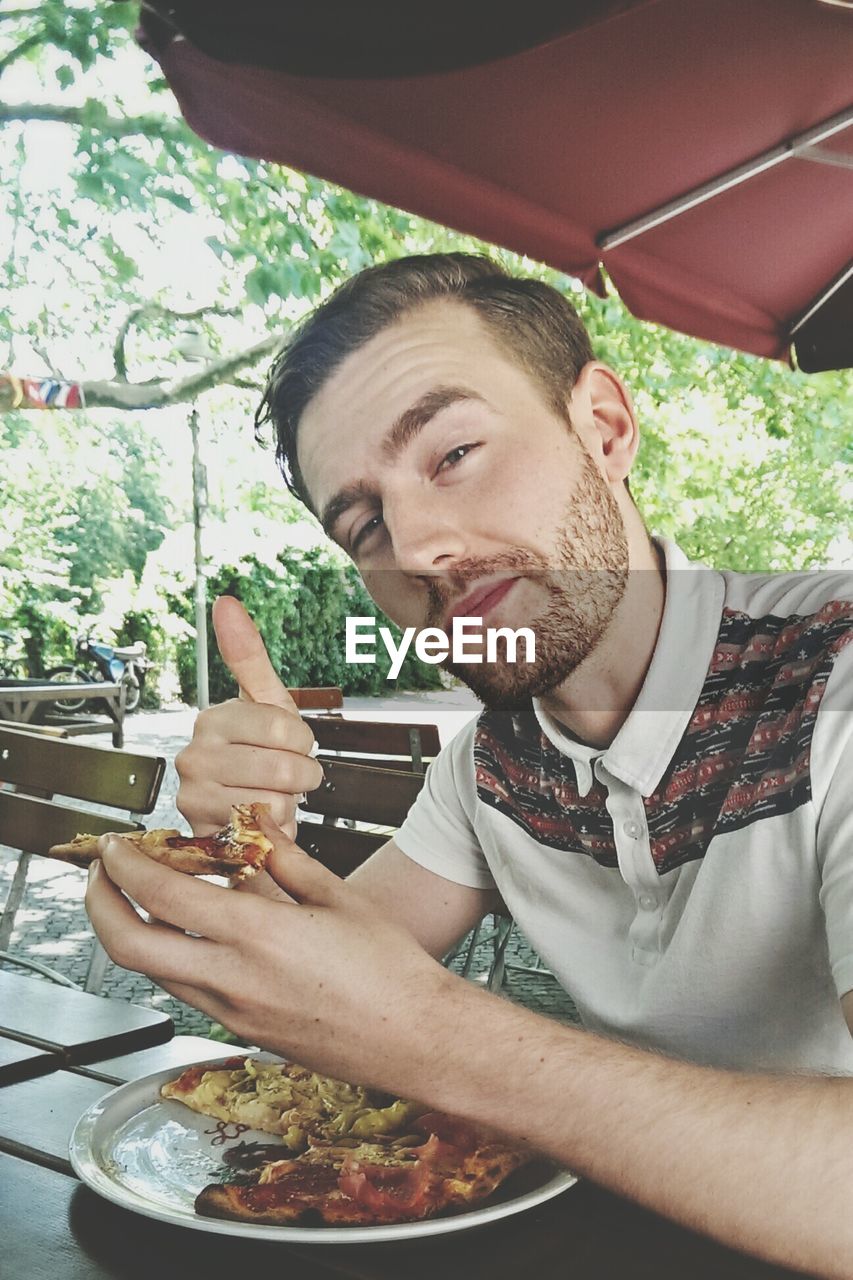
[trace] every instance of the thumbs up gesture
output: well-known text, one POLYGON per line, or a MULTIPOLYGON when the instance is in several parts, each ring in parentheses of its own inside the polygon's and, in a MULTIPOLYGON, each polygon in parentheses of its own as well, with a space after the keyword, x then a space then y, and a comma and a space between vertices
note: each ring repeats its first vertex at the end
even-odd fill
POLYGON ((232 597, 220 597, 214 604, 213 621, 220 653, 239 686, 240 696, 198 714, 191 742, 180 752, 175 761, 180 783, 176 804, 197 835, 207 834, 228 821, 232 804, 258 802, 269 804, 273 820, 293 837, 297 797, 319 786, 323 776, 320 764, 309 755, 314 745, 313 735, 275 671, 255 625, 240 602, 232 597))

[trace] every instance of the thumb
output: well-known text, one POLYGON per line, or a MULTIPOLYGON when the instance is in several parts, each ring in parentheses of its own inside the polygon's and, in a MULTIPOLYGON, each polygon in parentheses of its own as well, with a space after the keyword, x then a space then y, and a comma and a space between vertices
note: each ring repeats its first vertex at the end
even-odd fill
POLYGON ((338 900, 343 881, 321 863, 306 853, 267 816, 263 814, 259 824, 262 831, 273 842, 273 849, 266 861, 264 869, 276 884, 298 903, 331 906, 338 900))
POLYGON ((296 711, 296 704, 272 666, 262 639, 253 621, 240 601, 230 596, 221 596, 213 604, 212 617, 220 654, 225 664, 238 683, 242 696, 253 702, 269 704, 296 711))

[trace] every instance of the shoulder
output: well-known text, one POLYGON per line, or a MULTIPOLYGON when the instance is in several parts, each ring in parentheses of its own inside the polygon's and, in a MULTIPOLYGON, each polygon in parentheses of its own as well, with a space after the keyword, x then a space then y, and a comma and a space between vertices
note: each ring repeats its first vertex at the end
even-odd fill
POLYGON ((474 780, 474 742, 479 718, 475 716, 472 720, 464 725, 440 751, 428 768, 425 789, 426 794, 435 796, 446 795, 452 790, 462 801, 468 799, 475 789, 474 780))
POLYGON ((720 640, 739 650, 742 676, 762 667, 773 685, 764 705, 764 720, 777 718, 777 728, 808 763, 813 800, 820 812, 832 782, 841 782, 845 769, 843 762, 853 746, 853 577, 850 571, 814 571, 798 573, 756 574, 724 573, 726 594, 720 640))
POLYGON ((740 649, 742 663, 761 665, 773 673, 776 684, 797 685, 805 689, 823 688, 838 666, 835 682, 849 679, 848 662, 837 662, 853 640, 853 574, 845 570, 768 575, 723 573, 726 589, 719 641, 722 647, 740 649))
POLYGON ((723 571, 721 575, 725 584, 725 608, 741 611, 753 618, 772 616, 786 618, 795 616, 804 617, 819 615, 826 619, 847 617, 853 624, 853 572, 846 569, 789 573, 749 574, 723 571))

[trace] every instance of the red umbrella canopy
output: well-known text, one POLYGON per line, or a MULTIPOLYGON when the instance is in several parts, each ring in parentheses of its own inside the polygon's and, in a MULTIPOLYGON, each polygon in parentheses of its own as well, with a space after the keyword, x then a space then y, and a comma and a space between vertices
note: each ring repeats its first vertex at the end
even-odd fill
POLYGON ((420 15, 392 0, 355 5, 333 0, 268 5, 257 0, 174 0, 143 8, 141 39, 159 60, 190 125, 211 142, 238 153, 275 160, 541 260, 601 290, 601 264, 634 314, 684 332, 765 356, 787 358, 793 343, 800 366, 811 371, 853 364, 853 0, 587 0, 586 4, 531 0, 502 17, 436 0, 420 15))

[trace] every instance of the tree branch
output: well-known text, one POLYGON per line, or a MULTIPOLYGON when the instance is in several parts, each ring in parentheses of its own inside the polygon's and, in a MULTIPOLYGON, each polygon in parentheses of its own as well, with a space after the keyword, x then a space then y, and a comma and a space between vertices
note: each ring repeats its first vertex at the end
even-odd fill
POLYGON ((137 135, 141 135, 176 141, 186 139, 189 135, 182 120, 156 115, 146 115, 122 117, 112 117, 106 114, 99 103, 87 104, 81 107, 36 103, 20 103, 13 105, 0 105, 0 125, 11 123, 48 122, 95 129, 103 135, 115 138, 137 135))
POLYGON ((25 39, 8 53, 0 60, 0 75, 15 61, 30 50, 43 42, 45 38, 44 31, 33 34, 25 39))
POLYGON ((178 311, 152 301, 131 310, 118 331, 113 351, 114 366, 118 382, 127 382, 127 367, 125 349, 126 340, 130 329, 139 323, 143 317, 157 315, 169 316, 183 321, 200 319, 207 315, 233 316, 239 314, 239 307, 226 308, 217 305, 201 307, 190 311, 178 311))
POLYGON ((224 383, 229 383, 240 370, 253 366, 280 346, 282 334, 270 334, 245 350, 212 362, 189 376, 171 381, 161 380, 140 384, 122 382, 84 381, 79 384, 87 407, 109 407, 126 410, 143 410, 190 402, 206 391, 224 383))
POLYGON ((62 381, 66 380, 63 374, 53 363, 45 349, 33 338, 29 338, 29 344, 34 352, 44 363, 49 370, 52 377, 62 381))

